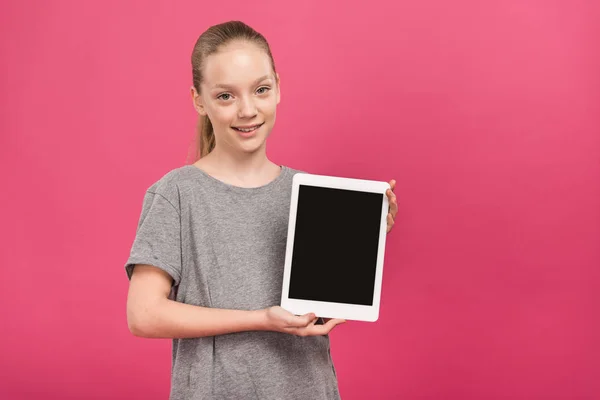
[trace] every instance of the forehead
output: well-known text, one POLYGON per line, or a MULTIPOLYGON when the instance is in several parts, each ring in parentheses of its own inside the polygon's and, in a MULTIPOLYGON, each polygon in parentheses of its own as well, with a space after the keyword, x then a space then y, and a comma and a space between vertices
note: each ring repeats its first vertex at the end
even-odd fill
POLYGON ((209 88, 219 84, 235 86, 245 86, 253 83, 259 77, 266 75, 272 76, 272 68, 270 60, 266 52, 258 46, 250 43, 236 42, 223 47, 223 48, 207 57, 204 64, 203 81, 209 88))

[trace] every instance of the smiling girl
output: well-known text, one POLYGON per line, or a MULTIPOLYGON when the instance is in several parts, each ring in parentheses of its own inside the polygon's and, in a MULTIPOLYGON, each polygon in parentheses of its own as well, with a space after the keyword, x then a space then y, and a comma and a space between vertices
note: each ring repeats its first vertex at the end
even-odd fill
MULTIPOLYGON (((173 339, 170 399, 339 399, 338 385, 330 351, 329 332, 344 320, 332 319, 323 321, 313 314, 296 316, 278 307, 281 295, 292 179, 300 171, 271 162, 266 155, 266 141, 275 123, 277 106, 280 101, 280 81, 268 43, 263 36, 242 22, 233 21, 211 27, 199 37, 192 54, 193 85, 191 92, 193 104, 200 117, 199 130, 200 158, 195 163, 171 170, 147 190, 126 270, 130 281, 127 303, 127 319, 130 330, 135 336, 173 339)), ((388 233, 398 208, 393 193, 389 191, 388 233)))

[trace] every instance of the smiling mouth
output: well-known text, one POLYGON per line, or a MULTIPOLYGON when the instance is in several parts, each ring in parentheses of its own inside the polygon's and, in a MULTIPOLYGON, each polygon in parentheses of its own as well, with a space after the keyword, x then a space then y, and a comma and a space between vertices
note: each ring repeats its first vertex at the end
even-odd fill
POLYGON ((233 127, 233 129, 237 130, 237 131, 246 133, 251 132, 261 127, 264 123, 261 123, 247 128, 243 128, 233 127))

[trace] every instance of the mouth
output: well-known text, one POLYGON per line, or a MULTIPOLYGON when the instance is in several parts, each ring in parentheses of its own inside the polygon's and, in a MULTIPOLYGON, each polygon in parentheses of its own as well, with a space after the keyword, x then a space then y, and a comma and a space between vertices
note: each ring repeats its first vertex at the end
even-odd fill
POLYGON ((260 124, 246 126, 240 127, 231 127, 235 130, 242 133, 248 134, 253 132, 259 128, 264 124, 264 122, 260 124))

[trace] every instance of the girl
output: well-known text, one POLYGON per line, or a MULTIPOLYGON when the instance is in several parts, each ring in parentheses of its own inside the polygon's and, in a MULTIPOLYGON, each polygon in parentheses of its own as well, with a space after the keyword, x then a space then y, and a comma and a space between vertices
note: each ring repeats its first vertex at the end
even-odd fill
MULTIPOLYGON (((266 141, 275 123, 276 107, 280 100, 280 82, 268 43, 262 35, 243 23, 234 21, 211 27, 199 37, 192 54, 193 85, 191 92, 194 106, 200 116, 199 132, 201 157, 197 162, 170 171, 148 189, 145 195, 135 238, 126 267, 130 283, 127 302, 127 319, 130 330, 135 336, 173 339, 170 399, 339 399, 337 379, 331 357, 328 333, 344 320, 332 319, 324 321, 311 314, 296 316, 279 307, 286 243, 292 179, 297 170, 271 162, 266 156, 266 141)), ((388 233, 398 209, 393 191, 389 191, 388 233)))

